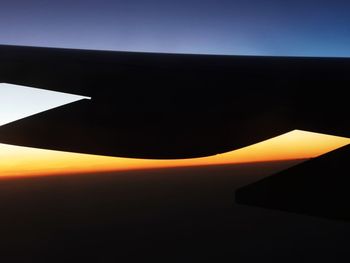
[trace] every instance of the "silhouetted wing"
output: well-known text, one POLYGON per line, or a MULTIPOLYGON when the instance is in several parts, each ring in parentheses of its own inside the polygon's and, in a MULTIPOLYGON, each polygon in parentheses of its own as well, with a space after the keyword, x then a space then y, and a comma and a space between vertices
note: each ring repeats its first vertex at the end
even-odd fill
POLYGON ((299 58, 277 57, 188 55, 77 50, 8 46, 0 46, 0 82, 16 84, 88 96, 92 101, 84 100, 41 113, 0 127, 0 142, 51 149, 117 156, 151 158, 185 158, 211 155, 239 148, 280 134, 295 129, 303 129, 345 136, 350 136, 350 131, 347 119, 349 112, 347 92, 350 82, 350 60, 339 58, 299 58))
POLYGON ((257 182, 243 187, 236 191, 236 200, 238 203, 298 213, 335 219, 350 220, 350 212, 349 208, 350 192, 349 193, 350 177, 349 161, 350 155, 350 145, 348 145, 319 157, 305 162, 257 182))

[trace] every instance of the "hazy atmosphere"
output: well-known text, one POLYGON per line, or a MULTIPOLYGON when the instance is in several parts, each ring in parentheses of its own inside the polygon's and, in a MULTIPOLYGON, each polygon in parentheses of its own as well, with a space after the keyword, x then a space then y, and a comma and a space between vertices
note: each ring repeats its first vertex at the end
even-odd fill
POLYGON ((350 19, 349 15, 350 1, 330 1, 292 0, 282 1, 235 0, 229 1, 199 0, 175 1, 165 0, 141 1, 143 0, 115 1, 21 1, 1 1, 0 20, 1 25, 0 44, 44 46, 92 49, 100 49, 134 51, 185 53, 264 55, 321 56, 350 56, 350 19))

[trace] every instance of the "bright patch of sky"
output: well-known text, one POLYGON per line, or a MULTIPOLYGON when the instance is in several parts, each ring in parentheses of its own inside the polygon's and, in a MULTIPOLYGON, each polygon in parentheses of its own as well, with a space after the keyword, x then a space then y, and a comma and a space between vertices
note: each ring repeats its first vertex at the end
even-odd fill
POLYGON ((0 126, 10 122, 30 116, 34 114, 38 113, 57 107, 83 99, 87 97, 77 95, 69 94, 58 92, 23 86, 10 84, 6 83, 0 83, 0 126))

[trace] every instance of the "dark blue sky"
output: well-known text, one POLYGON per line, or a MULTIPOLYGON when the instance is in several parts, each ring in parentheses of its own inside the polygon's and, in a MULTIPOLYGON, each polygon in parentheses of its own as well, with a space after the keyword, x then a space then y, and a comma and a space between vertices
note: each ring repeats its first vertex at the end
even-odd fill
POLYGON ((217 0, 159 0, 145 1, 137 0, 115 1, 64 1, 30 1, 2 0, 0 6, 0 44, 10 44, 78 48, 159 52, 226 54, 319 56, 350 56, 350 1, 269 0, 233 0, 229 1, 217 0))

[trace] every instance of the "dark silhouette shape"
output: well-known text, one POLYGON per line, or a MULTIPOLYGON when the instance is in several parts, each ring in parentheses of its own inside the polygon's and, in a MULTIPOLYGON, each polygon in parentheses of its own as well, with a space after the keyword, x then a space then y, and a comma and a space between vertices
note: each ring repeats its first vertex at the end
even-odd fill
POLYGON ((232 150, 267 139, 294 129, 301 129, 350 137, 350 129, 347 121, 349 110, 346 89, 350 84, 350 59, 342 58, 318 58, 231 56, 163 54, 78 50, 66 49, 8 46, 0 46, 0 82, 24 85, 45 89, 90 96, 92 101, 81 101, 2 126, 0 130, 0 142, 25 146, 115 156, 150 158, 186 158, 212 155, 232 150))
POLYGON ((274 172, 296 164, 296 161, 248 164, 223 165, 204 167, 184 167, 172 169, 161 169, 92 174, 60 176, 46 176, 34 178, 10 178, 0 180, 0 232, 1 262, 66 262, 70 263, 85 262, 152 262, 200 263, 205 262, 266 262, 270 263, 321 262, 346 262, 350 261, 349 248, 350 225, 340 222, 307 217, 264 209, 255 209, 235 204, 232 199, 232 191, 241 186, 262 178, 274 172))
POLYGON ((238 203, 282 210, 311 215, 344 220, 350 220, 350 211, 349 206, 350 194, 349 190, 350 182, 350 171, 349 167, 350 145, 348 145, 314 159, 305 162, 257 182, 241 188, 236 191, 236 200, 238 203))
POLYGON ((159 112, 151 113, 139 112, 117 115, 113 120, 109 114, 104 114, 100 107, 85 99, 68 105, 60 107, 5 125, 0 128, 0 141, 4 143, 23 145, 38 148, 45 148, 65 151, 129 157, 148 158, 184 158, 210 155, 231 150, 233 146, 239 148, 251 143, 261 141, 288 131, 288 129, 279 127, 272 129, 274 121, 273 116, 261 116, 260 120, 253 120, 248 123, 244 121, 232 123, 229 115, 216 117, 214 114, 196 115, 192 113, 183 114, 179 113, 167 113, 165 117, 159 112), (255 126, 258 122, 260 126, 269 123, 269 128, 255 135, 255 126), (248 132, 243 135, 237 127, 245 128, 248 132), (144 115, 143 119, 136 115, 144 115))

